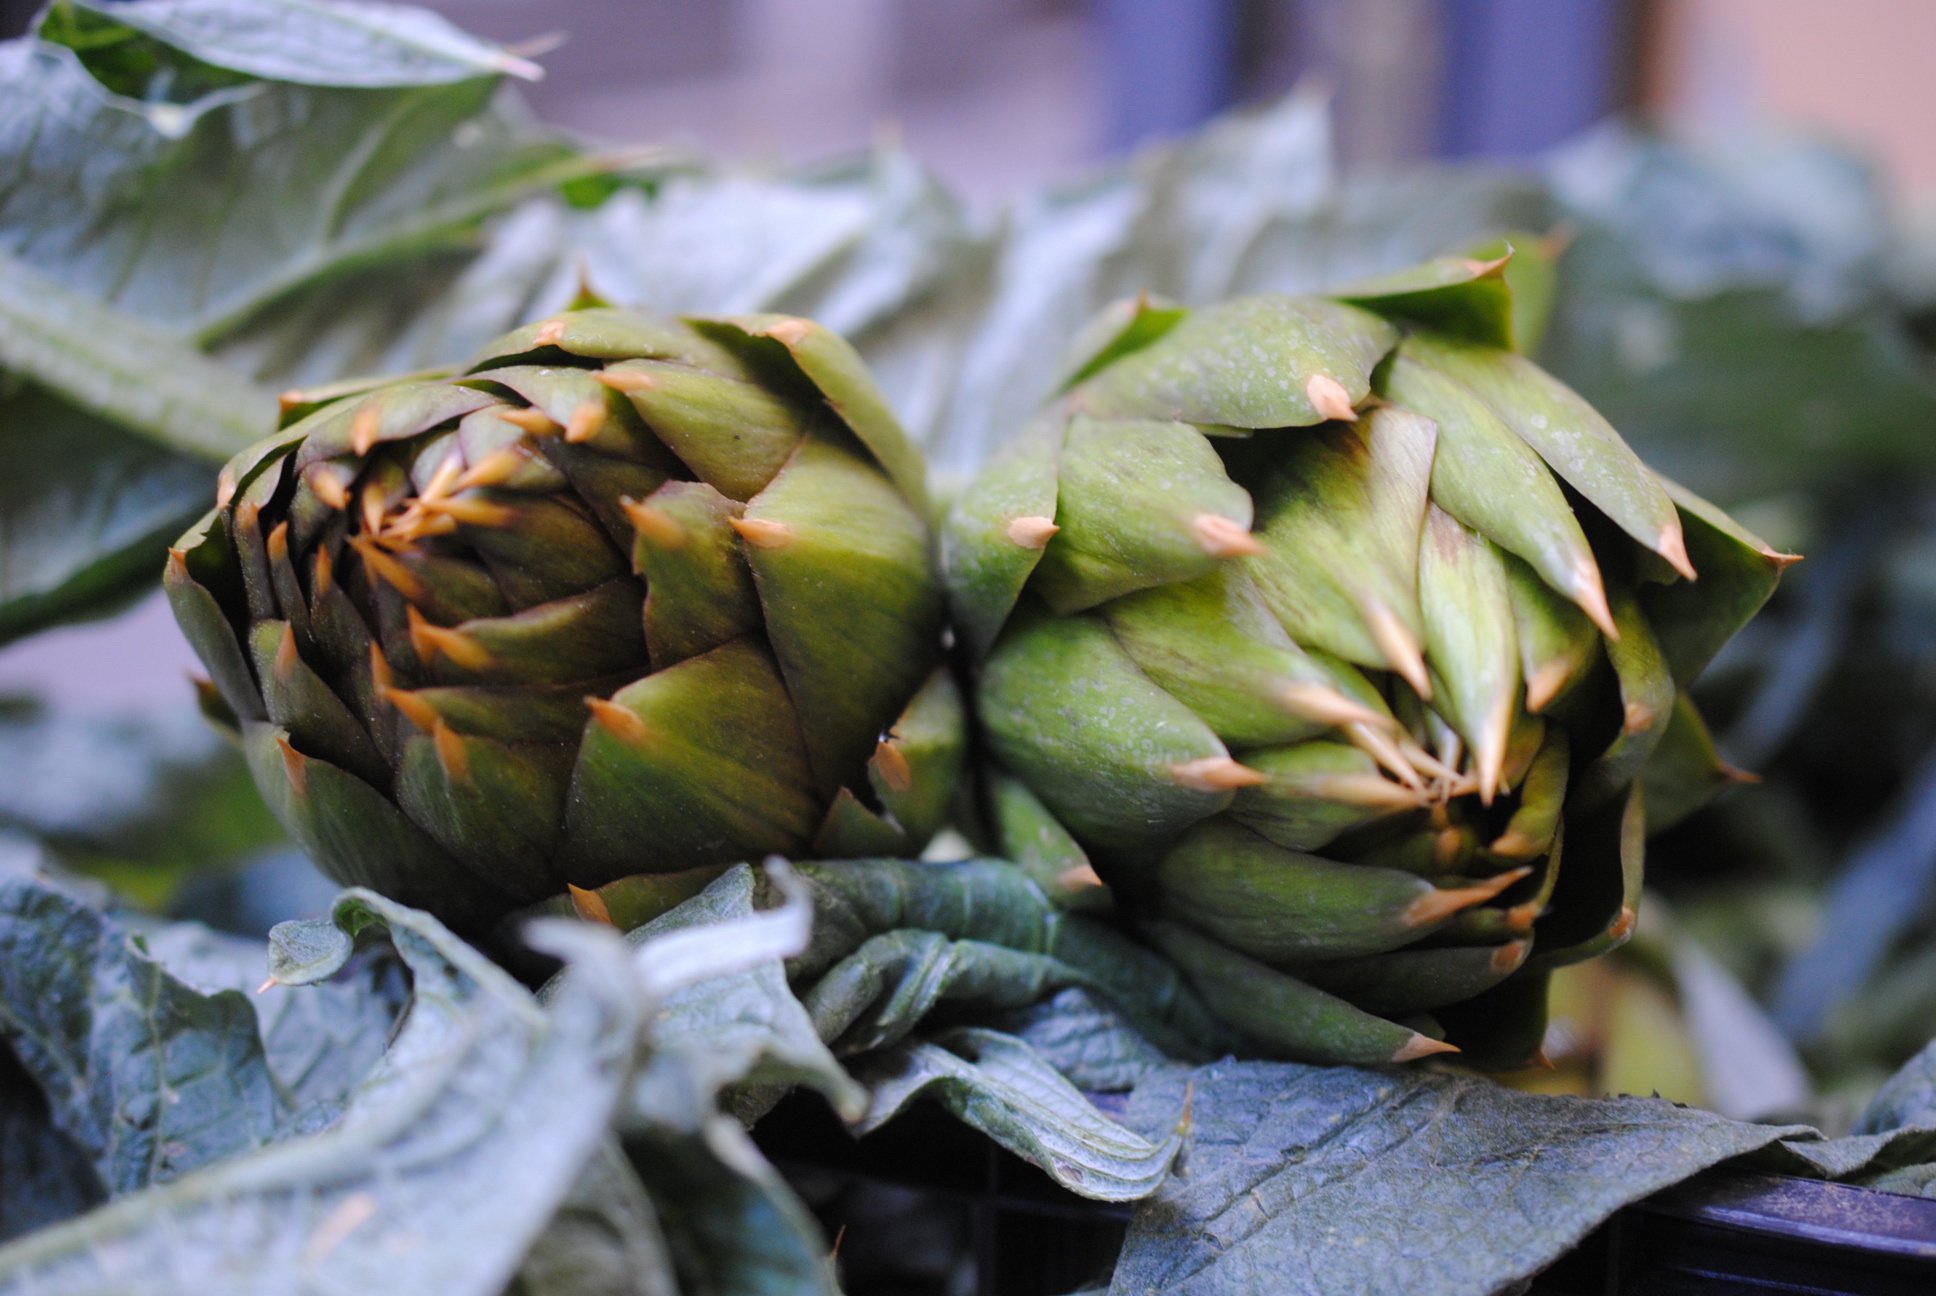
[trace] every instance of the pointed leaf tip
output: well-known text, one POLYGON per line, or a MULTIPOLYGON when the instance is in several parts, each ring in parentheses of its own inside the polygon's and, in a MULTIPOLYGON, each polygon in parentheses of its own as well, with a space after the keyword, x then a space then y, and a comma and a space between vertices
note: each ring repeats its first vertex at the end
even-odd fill
POLYGON ((238 487, 237 481, 232 467, 226 464, 218 474, 216 502, 217 509, 226 509, 232 501, 238 487))
POLYGON ((787 523, 774 519, 734 517, 728 519, 729 525, 749 544, 761 549, 780 549, 790 544, 794 535, 793 528, 787 523))
POLYGON ((1686 548, 1683 530, 1677 515, 1663 528, 1655 549, 1681 576, 1690 581, 1698 580, 1698 575, 1690 560, 1686 548))
POLYGON ((1414 1032, 1408 1041, 1393 1054, 1390 1060, 1395 1063, 1406 1062, 1441 1053, 1457 1053, 1461 1051, 1457 1046, 1414 1032))
POLYGON ((914 778, 912 769, 906 757, 892 737, 880 741, 874 756, 875 766, 890 789, 897 793, 907 793, 913 786, 914 778))
POLYGON ((1203 792, 1217 792, 1258 785, 1267 781, 1265 774, 1244 766, 1228 756, 1212 756, 1171 766, 1171 774, 1177 785, 1203 792))
POLYGON ((568 883, 568 890, 575 913, 582 920, 609 926, 616 926, 605 900, 597 891, 580 887, 568 883))
POLYGON ((318 464, 306 474, 306 479, 313 493, 327 506, 337 512, 346 511, 350 503, 347 487, 324 465, 318 464))
POLYGON ((1445 889, 1435 889, 1423 895, 1406 908, 1402 918, 1407 924, 1420 927, 1431 925, 1491 899, 1532 873, 1531 866, 1523 866, 1464 887, 1445 889))
POLYGON ((1024 549, 1039 550, 1044 548, 1060 528, 1051 518, 1039 516, 1020 516, 1011 520, 1004 531, 1009 539, 1024 549))
POLYGON ((360 457, 368 455, 375 445, 382 431, 381 409, 376 403, 366 402, 356 413, 352 422, 351 445, 354 453, 360 457))
POLYGON ((534 336, 534 346, 556 346, 564 340, 568 323, 563 319, 555 318, 545 322, 534 336))
POLYGON ((453 783, 468 783, 470 779, 470 769, 467 749, 461 737, 440 718, 433 725, 431 732, 439 762, 445 774, 453 783))
POLYGON ((497 408, 492 411, 498 418, 534 436, 547 437, 558 435, 562 431, 562 427, 537 407, 516 408, 507 406, 497 408))
POLYGON ((1306 384, 1306 394, 1312 405, 1326 420, 1353 421, 1358 417, 1347 389, 1335 379, 1322 373, 1311 374, 1306 384))
POLYGON ((1368 599, 1362 609, 1365 624, 1375 644, 1387 659, 1387 664, 1411 686, 1422 701, 1432 700, 1432 689, 1420 646, 1412 633, 1391 609, 1380 601, 1368 599))
POLYGON ((1258 556, 1268 552, 1267 547, 1252 534, 1248 528, 1220 514, 1203 512, 1195 515, 1190 522, 1191 530, 1205 551, 1215 557, 1225 559, 1243 556, 1258 556))
POLYGON ((593 372, 591 376, 598 382, 615 391, 628 394, 632 392, 653 389, 657 384, 650 373, 637 370, 616 370, 608 369, 593 372))
POLYGON ((604 428, 608 415, 607 407, 600 401, 588 400, 579 404, 572 413, 564 431, 564 438, 568 443, 577 444, 591 440, 604 428))
POLYGON ((432 706, 408 690, 390 687, 383 690, 383 697, 417 728, 425 733, 432 733, 440 722, 440 716, 432 706))
POLYGON ((627 707, 595 696, 587 696, 584 700, 597 723, 619 741, 632 745, 642 744, 651 737, 651 729, 645 720, 627 707))
POLYGON ((764 330, 766 335, 779 341, 790 348, 797 346, 808 336, 813 327, 810 321, 799 318, 788 318, 769 325, 764 330))
POLYGON ((286 733, 278 732, 276 738, 287 778, 294 794, 300 797, 307 793, 307 757, 295 749, 286 733))
POLYGON ((1302 682, 1287 682, 1277 689, 1275 696, 1280 705, 1293 714, 1314 723, 1340 727, 1359 724, 1381 729, 1391 726, 1394 722, 1389 718, 1331 688, 1318 684, 1302 682))

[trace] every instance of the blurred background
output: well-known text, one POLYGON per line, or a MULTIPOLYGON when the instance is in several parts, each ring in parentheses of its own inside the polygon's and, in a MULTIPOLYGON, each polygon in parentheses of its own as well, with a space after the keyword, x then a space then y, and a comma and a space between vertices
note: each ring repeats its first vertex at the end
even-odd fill
MULTIPOLYGON (((1755 775, 1655 838, 1642 940, 1562 986, 1551 1073, 1520 1082, 1587 1092, 1652 1090, 1745 1117, 1802 1114, 1831 1126, 1936 1030, 1936 467, 1936 224, 1936 5, 1923 0, 1241 0, 436 0, 428 7, 543 64, 546 77, 519 89, 537 118, 603 148, 663 143, 728 165, 714 175, 783 177, 804 214, 861 191, 927 240, 936 269, 870 315, 827 286, 859 265, 850 250, 770 300, 853 331, 946 472, 1013 425, 989 376, 1049 364, 1068 328, 1109 296, 1150 286, 1190 300, 1246 288, 1308 288, 1521 229, 1559 262, 1559 298, 1541 359, 1599 405, 1654 464, 1727 505, 1774 545, 1810 555, 1696 691, 1728 762, 1755 775), (1002 325, 947 344, 968 379, 937 396, 919 378, 934 354, 906 341, 953 313, 1002 325), (898 190, 891 158, 912 157, 936 179, 898 190), (1139 207, 1118 219, 1109 204, 1132 190, 1139 207)), ((197 716, 188 677, 200 671, 160 598, 142 585, 108 616, 0 646, 0 857, 50 854, 146 907, 250 932, 325 901, 332 890, 283 844, 241 767, 197 716)), ((646 231, 676 253, 672 215, 705 222, 705 176, 641 184, 631 206, 565 219, 646 231)), ((719 309, 648 258, 598 267, 597 283, 675 286, 647 299, 670 308, 719 309)), ((27 584, 40 543, 25 514, 0 512, 0 594, 27 584)), ((513 311, 571 289, 575 253, 557 252, 550 289, 520 288, 513 311)), ((0 0, 1 36, 26 32, 36 6, 0 0)), ((231 346, 265 383, 287 376, 231 346)))

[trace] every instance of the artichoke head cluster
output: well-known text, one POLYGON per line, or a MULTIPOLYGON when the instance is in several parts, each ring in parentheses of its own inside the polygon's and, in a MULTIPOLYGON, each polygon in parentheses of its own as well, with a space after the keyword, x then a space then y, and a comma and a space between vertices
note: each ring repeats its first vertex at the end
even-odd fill
POLYGON ((1107 311, 1079 341, 1065 385, 955 504, 942 528, 942 558, 957 627, 978 663, 977 708, 995 766, 989 796, 996 820, 1063 843, 1070 866, 1093 865, 1124 915, 1178 963, 1211 1007, 1267 1054, 1318 1061, 1383 1062, 1459 1048, 1484 1065, 1515 1065, 1537 1055, 1549 971, 1615 947, 1633 930, 1648 817, 1642 786, 1671 814, 1728 775, 1683 689, 1770 593, 1786 560, 1711 505, 1652 473, 1584 400, 1517 351, 1506 259, 1447 258, 1323 296, 1252 295, 1194 311, 1139 300, 1107 311))
POLYGON ((369 886, 470 931, 569 887, 592 888, 623 876, 713 869, 770 853, 843 856, 916 854, 941 821, 961 765, 962 703, 941 661, 942 600, 932 569, 922 463, 850 346, 820 326, 782 315, 674 322, 595 307, 561 314, 501 338, 457 376, 291 394, 285 428, 223 469, 217 507, 172 549, 165 578, 177 617, 213 677, 206 704, 241 732, 258 785, 293 837, 340 883, 369 886))

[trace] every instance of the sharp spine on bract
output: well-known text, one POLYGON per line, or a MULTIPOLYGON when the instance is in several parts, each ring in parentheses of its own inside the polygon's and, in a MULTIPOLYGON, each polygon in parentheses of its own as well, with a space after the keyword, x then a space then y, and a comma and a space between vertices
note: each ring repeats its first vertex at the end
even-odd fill
POLYGON ((1357 418, 1357 412, 1353 407, 1348 391, 1341 383, 1327 375, 1319 373, 1310 375, 1306 383, 1306 394, 1312 405, 1324 419, 1351 422, 1357 418))
POLYGON ((776 549, 787 545, 793 540, 793 529, 789 524, 773 519, 734 517, 727 521, 746 543, 765 549, 776 549))
POLYGON ((412 604, 428 601, 429 592, 414 572, 381 549, 370 536, 350 536, 347 540, 373 575, 388 584, 412 604))
POLYGON ((441 655, 459 667, 468 670, 482 670, 494 664, 495 659, 488 650, 461 631, 438 626, 429 622, 412 604, 406 610, 409 638, 419 657, 428 662, 441 655))
POLYGON ((1060 528, 1051 518, 1039 516, 1021 516, 1010 520, 1004 533, 1015 543, 1025 549, 1038 550, 1044 548, 1060 528))
POLYGON ((1177 784, 1197 791, 1214 792, 1261 784, 1267 781, 1266 776, 1241 764, 1228 756, 1204 758, 1171 766, 1171 776, 1177 784))
POLYGON ((418 501, 427 512, 447 516, 458 524, 497 529, 506 525, 516 516, 516 511, 510 507, 473 499, 451 498, 418 501))
POLYGON ((1391 1057, 1390 1061, 1396 1063, 1411 1061, 1441 1053, 1457 1053, 1461 1051, 1458 1047, 1443 1041, 1435 1040, 1424 1034, 1415 1032, 1410 1040, 1395 1053, 1391 1057))
POLYGON ((1404 918, 1408 924, 1417 927, 1433 925, 1461 911, 1486 902, 1532 873, 1531 867, 1521 867, 1464 887, 1453 889, 1436 889, 1423 895, 1406 910, 1404 918))
POLYGON ((590 440, 602 430, 608 417, 607 407, 601 402, 588 400, 579 404, 572 413, 564 431, 564 438, 568 443, 577 444, 590 440))
POLYGON ((275 737, 281 756, 286 776, 293 791, 300 797, 307 793, 307 757, 295 749, 286 734, 278 732, 275 737))
POLYGON ((386 686, 382 691, 384 698, 418 729, 430 734, 442 720, 436 709, 409 690, 386 686))
POLYGON ((368 455, 379 439, 382 429, 382 411, 380 406, 372 402, 365 402, 357 411, 353 418, 351 434, 351 443, 354 453, 360 457, 368 455))
POLYGON ((912 769, 905 755, 900 749, 895 739, 890 735, 877 745, 874 760, 884 782, 896 793, 905 793, 913 787, 914 777, 912 769))
POLYGON ((499 418, 534 436, 547 437, 558 435, 562 431, 562 427, 537 407, 519 408, 506 406, 497 408, 493 412, 499 418))
POLYGON ((1293 681, 1283 684, 1274 695, 1279 704, 1297 716, 1321 724, 1339 727, 1360 724, 1375 727, 1390 727, 1393 722, 1387 717, 1333 689, 1320 685, 1293 681))
POLYGON ((312 492, 330 508, 339 512, 347 511, 350 500, 348 490, 340 480, 323 465, 319 464, 307 471, 306 476, 312 492))
POLYGON ((1421 648, 1415 637, 1392 610, 1376 599, 1366 599, 1362 607, 1362 614, 1373 641, 1387 658, 1388 665, 1410 685, 1422 700, 1430 701, 1432 696, 1430 680, 1426 671, 1421 648))
POLYGON ((1241 524, 1219 514, 1203 512, 1195 515, 1190 522, 1191 530, 1206 552, 1217 558, 1229 558, 1260 555, 1268 552, 1268 548, 1241 524))
POLYGON ((676 550, 684 547, 689 537, 684 525, 662 509, 645 502, 628 498, 621 499, 621 506, 637 532, 663 548, 676 550))
POLYGON ((447 777, 456 782, 470 782, 470 769, 467 749, 462 738, 455 733, 440 717, 432 724, 431 735, 440 764, 447 777))
POLYGON ((534 344, 538 346, 556 346, 563 340, 568 325, 564 319, 552 319, 544 323, 539 329, 534 338, 534 344))
POLYGON ((650 737, 650 727, 644 719, 625 706, 593 696, 587 696, 584 700, 596 723, 622 742, 635 745, 642 743, 650 737))
POLYGON ((612 390, 622 393, 651 389, 657 384, 649 372, 634 370, 617 370, 607 369, 592 372, 592 378, 612 390))

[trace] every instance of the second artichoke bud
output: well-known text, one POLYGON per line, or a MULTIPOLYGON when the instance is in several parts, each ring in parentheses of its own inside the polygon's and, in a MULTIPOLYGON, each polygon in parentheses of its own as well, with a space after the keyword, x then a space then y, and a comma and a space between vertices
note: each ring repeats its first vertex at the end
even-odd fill
POLYGON ((978 707, 996 763, 990 799, 1004 836, 1060 842, 1073 877, 1091 862, 1128 917, 1183 968, 1207 1002, 1265 1053, 1310 1060, 1378 1063, 1459 1048, 1486 1065, 1518 1065, 1539 1049, 1547 972, 1614 947, 1631 931, 1640 886, 1644 781, 1663 804, 1685 809, 1724 772, 1683 689, 1772 590, 1784 560, 1713 507, 1652 473, 1587 403, 1514 350, 1506 262, 1450 258, 1325 297, 1253 296, 1192 312, 1140 303, 1108 313, 1082 342, 1069 383, 958 501, 943 529, 943 558, 959 629, 981 662, 978 707))
POLYGON ((941 598, 931 570, 922 464, 850 346, 817 324, 780 316, 674 322, 598 308, 564 314, 501 338, 457 377, 302 396, 293 423, 227 465, 217 507, 172 550, 166 581, 177 617, 214 679, 213 705, 240 728, 259 787, 292 835, 336 881, 370 886, 473 931, 519 905, 633 874, 693 870, 761 856, 916 854, 940 823, 961 761, 961 701, 940 662, 941 598))

